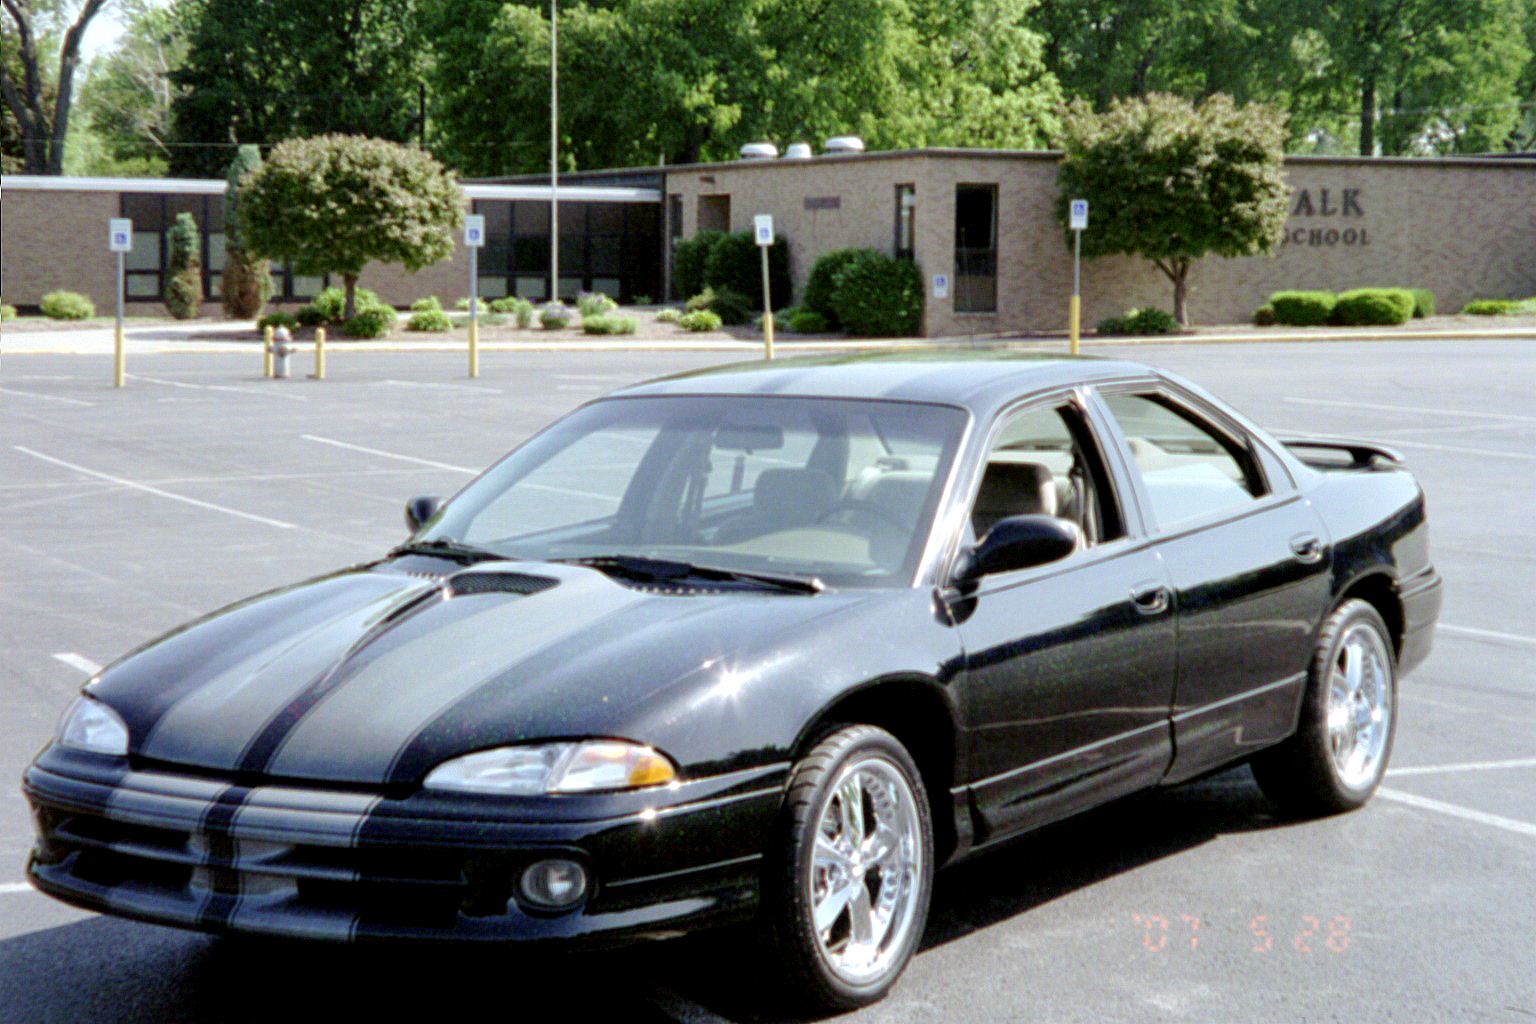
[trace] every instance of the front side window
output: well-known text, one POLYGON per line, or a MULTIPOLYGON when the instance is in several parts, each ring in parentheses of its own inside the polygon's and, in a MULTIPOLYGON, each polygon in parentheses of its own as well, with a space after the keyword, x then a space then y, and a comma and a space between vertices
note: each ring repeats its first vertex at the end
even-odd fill
POLYGON ((424 539, 458 540, 512 559, 576 560, 617 556, 664 559, 735 571, 815 576, 838 586, 890 585, 911 578, 921 554, 968 415, 958 408, 920 403, 747 396, 672 396, 611 399, 589 405, 532 439, 457 496, 424 539))
POLYGON ((1123 433, 1158 527, 1167 528, 1205 516, 1240 510, 1267 492, 1250 453, 1237 442, 1159 394, 1104 394, 1103 402, 1123 433))

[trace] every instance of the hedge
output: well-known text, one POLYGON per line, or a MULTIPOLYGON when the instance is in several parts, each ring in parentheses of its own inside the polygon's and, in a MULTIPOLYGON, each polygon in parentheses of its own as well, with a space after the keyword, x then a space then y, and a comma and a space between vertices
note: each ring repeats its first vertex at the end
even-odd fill
POLYGON ((851 258, 835 277, 834 300, 837 318, 850 334, 869 337, 913 336, 919 330, 923 300, 923 285, 920 273, 914 263, 889 257, 873 250, 865 250, 851 258))
POLYGON ((1328 323, 1336 301, 1332 293, 1320 291, 1280 291, 1272 294, 1266 304, 1272 308, 1276 323, 1295 326, 1321 326, 1328 323))
POLYGON ((70 291, 54 291, 44 295, 40 302, 40 309, 44 316, 56 320, 68 320, 72 321, 89 319, 95 315, 94 305, 86 296, 70 291))
POLYGON ((872 250, 851 248, 830 251, 817 258, 810 270, 802 302, 803 308, 820 314, 825 320, 829 329, 840 328, 835 306, 835 289, 837 276, 847 265, 861 254, 872 250))
POLYGON ((1415 305, 1414 296, 1409 290, 1400 288, 1380 288, 1376 289, 1358 289, 1342 293, 1338 296, 1330 322, 1344 326, 1387 326, 1405 324, 1412 317, 1415 305))

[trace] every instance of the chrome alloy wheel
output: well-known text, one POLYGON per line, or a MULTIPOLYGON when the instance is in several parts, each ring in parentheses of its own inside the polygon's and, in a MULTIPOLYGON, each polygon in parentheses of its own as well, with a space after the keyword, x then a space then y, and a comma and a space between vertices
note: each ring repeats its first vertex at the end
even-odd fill
POLYGON ((1370 786, 1379 774, 1391 731, 1391 718, 1393 707, 1391 658, 1381 633, 1366 622, 1358 621, 1350 626, 1337 645, 1329 676, 1326 720, 1329 745, 1335 770, 1341 783, 1351 788, 1370 786))
POLYGON ((829 970, 845 982, 857 985, 889 972, 894 959, 905 959, 908 935, 919 915, 917 884, 924 870, 924 848, 916 796, 901 770, 881 753, 869 752, 842 765, 818 813, 814 849, 807 865, 808 902, 820 955, 829 970))

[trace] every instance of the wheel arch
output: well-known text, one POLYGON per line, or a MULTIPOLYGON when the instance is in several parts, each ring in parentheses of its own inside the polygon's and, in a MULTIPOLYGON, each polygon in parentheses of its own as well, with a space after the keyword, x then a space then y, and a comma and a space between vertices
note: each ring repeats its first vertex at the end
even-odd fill
POLYGON ((862 724, 876 726, 891 734, 905 747, 918 767, 927 796, 933 830, 935 864, 943 864, 958 843, 950 792, 955 774, 957 724, 947 693, 934 679, 918 676, 899 676, 876 680, 834 701, 811 721, 796 740, 794 756, 797 761, 829 733, 848 725, 862 724))
POLYGON ((1368 573, 1356 578, 1341 590, 1329 614, 1350 600, 1357 599, 1362 600, 1374 607, 1387 627, 1392 641, 1394 659, 1401 654, 1405 636, 1405 619, 1403 606, 1395 580, 1388 572, 1382 570, 1368 573))

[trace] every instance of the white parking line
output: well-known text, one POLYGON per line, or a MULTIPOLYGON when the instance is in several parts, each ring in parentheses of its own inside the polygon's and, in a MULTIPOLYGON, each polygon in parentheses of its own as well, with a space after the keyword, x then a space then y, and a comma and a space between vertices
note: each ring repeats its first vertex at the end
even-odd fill
POLYGON ((1469 411, 1414 407, 1335 400, 1325 400, 1296 397, 1286 397, 1281 400, 1290 404, 1372 410, 1420 415, 1437 415, 1463 419, 1477 419, 1496 420, 1529 423, 1536 423, 1536 417, 1510 414, 1485 413, 1469 411))
POLYGON ((1486 640, 1532 647, 1536 647, 1536 637, 1531 637, 1469 627, 1465 627, 1447 624, 1440 624, 1436 626, 1437 632, 1442 632, 1455 636, 1459 636, 1477 640, 1486 640))
POLYGON ((463 391, 491 394, 504 394, 503 389, 487 386, 454 384, 438 382, 423 382, 386 379, 381 382, 386 385, 423 389, 463 391))
POLYGON ((0 895, 6 895, 37 892, 30 884, 22 882, 23 883, 0 883, 0 895))
POLYGON ((204 385, 181 381, 146 376, 139 374, 127 374, 127 378, 182 389, 229 392, 279 398, 296 401, 308 401, 308 396, 280 391, 275 389, 253 388, 219 385, 204 385))
POLYGON ((72 652, 54 653, 52 657, 62 663, 78 670, 87 675, 93 675, 100 671, 102 666, 78 654, 72 652))
POLYGON ((1414 775, 1472 772, 1536 767, 1536 757, 1498 761, 1454 763, 1445 765, 1404 767, 1388 770, 1387 775, 1391 777, 1414 775))
POLYGON ((297 529, 296 525, 195 499, 93 470, 39 453, 31 449, 17 445, 13 449, 30 456, 94 478, 105 480, 123 487, 141 491, 205 509, 283 529, 297 529))
POLYGON ((25 391, 6 388, 0 388, 0 394, 6 394, 46 401, 51 401, 80 406, 92 407, 96 403, 66 397, 41 394, 25 391))
POLYGON ((1379 797, 1418 808, 1536 838, 1536 824, 1487 813, 1381 786, 1376 792, 1379 797))
POLYGON ((480 470, 399 454, 319 436, 304 434, 303 439, 344 449, 415 464, 473 475, 478 474, 480 470))

